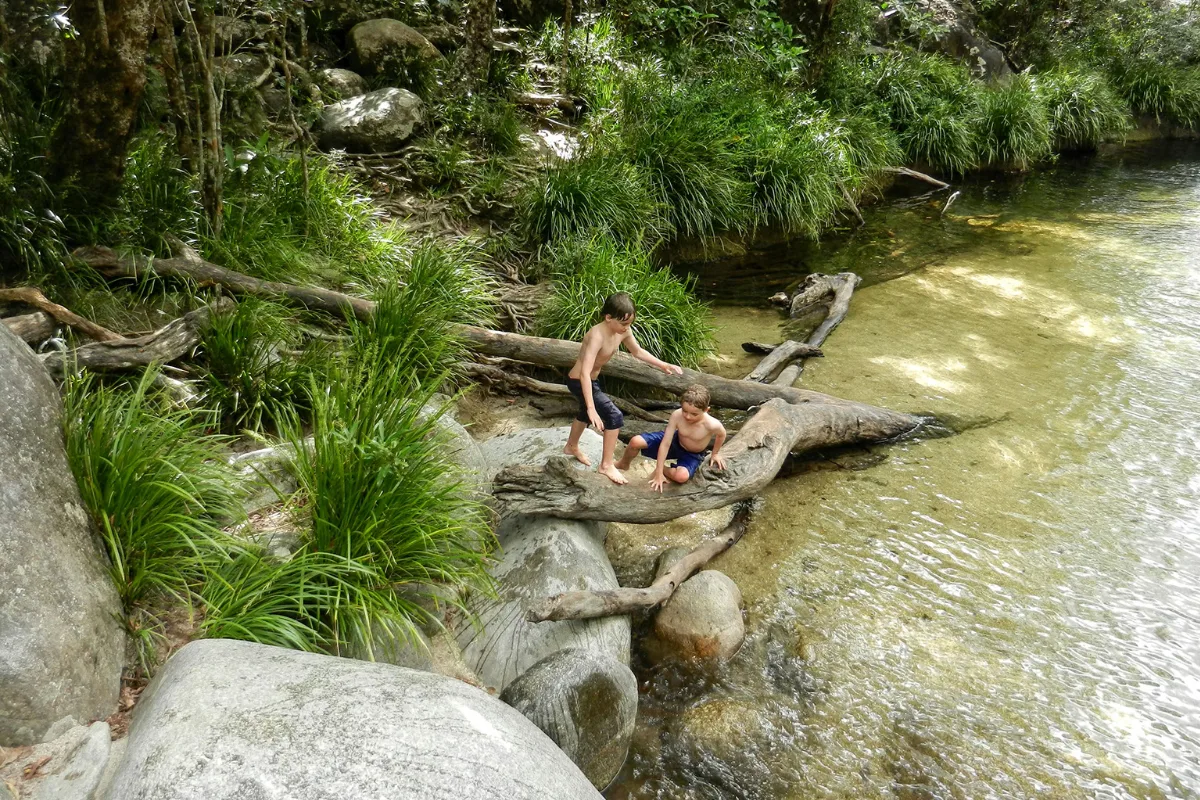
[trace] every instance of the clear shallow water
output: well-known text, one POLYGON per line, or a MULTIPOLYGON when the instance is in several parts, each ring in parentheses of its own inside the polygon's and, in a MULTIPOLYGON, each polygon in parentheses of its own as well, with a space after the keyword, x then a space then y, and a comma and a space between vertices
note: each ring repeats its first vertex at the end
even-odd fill
POLYGON ((747 609, 747 643, 716 676, 683 676, 643 665, 639 730, 633 753, 609 798, 1200 798, 1200 150, 1169 153, 1129 153, 1068 165, 1012 183, 980 183, 966 187, 947 219, 922 201, 873 210, 868 227, 850 237, 787 254, 799 262, 711 271, 700 278, 743 304, 717 307, 721 355, 712 368, 740 376, 755 362, 737 349, 744 339, 777 340, 784 335, 777 314, 751 299, 771 294, 787 274, 852 269, 865 277, 847 318, 800 381, 806 387, 894 408, 939 414, 966 428, 957 436, 834 456, 771 486, 746 538, 714 564, 739 583, 747 609))

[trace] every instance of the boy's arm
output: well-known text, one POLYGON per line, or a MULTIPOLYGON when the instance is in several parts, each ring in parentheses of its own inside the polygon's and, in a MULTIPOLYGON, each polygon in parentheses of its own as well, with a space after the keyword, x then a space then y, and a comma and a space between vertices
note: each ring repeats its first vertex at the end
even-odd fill
POLYGON ((682 368, 676 365, 665 362, 657 358, 641 347, 631 332, 626 335, 623 342, 633 357, 657 368, 668 374, 682 374, 682 368))
POLYGON ((594 365, 601 343, 599 337, 592 336, 590 332, 585 337, 581 346, 580 359, 580 373, 581 393, 584 399, 588 417, 591 424, 597 431, 604 431, 603 422, 596 411, 592 394, 592 383, 591 376, 594 365))
POLYGON ((724 457, 718 454, 727 437, 725 428, 722 423, 714 418, 716 428, 713 446, 710 457, 710 462, 713 467, 722 470, 726 468, 726 463, 724 457))
POLYGON ((682 412, 676 409, 671 415, 662 440, 659 446, 655 470, 650 480, 651 489, 661 492, 666 482, 664 471, 668 452, 673 441, 682 412))

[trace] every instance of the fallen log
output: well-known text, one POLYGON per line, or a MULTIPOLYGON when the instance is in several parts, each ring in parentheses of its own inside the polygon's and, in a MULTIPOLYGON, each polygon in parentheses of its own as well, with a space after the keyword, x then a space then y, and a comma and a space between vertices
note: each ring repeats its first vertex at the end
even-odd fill
POLYGON ((744 352, 752 354, 756 354, 765 355, 770 353, 779 345, 750 341, 748 342, 743 342, 741 346, 744 352))
POLYGON ((234 292, 288 301, 304 307, 342 316, 349 312, 360 319, 369 319, 374 312, 375 303, 332 290, 299 286, 278 282, 265 281, 230 270, 202 259, 179 257, 150 259, 138 256, 121 255, 109 248, 93 246, 76 249, 72 254, 75 259, 106 276, 138 279, 157 275, 194 282, 201 286, 220 286, 234 292))
POLYGON ((777 397, 766 402, 722 448, 728 468, 718 472, 707 462, 687 484, 669 484, 662 494, 651 489, 647 482, 635 481, 620 487, 596 472, 577 469, 577 462, 565 456, 552 458, 544 466, 512 465, 500 471, 495 480, 493 493, 509 512, 557 516, 567 518, 646 523, 664 522, 699 511, 723 507, 756 495, 774 478, 791 452, 805 452, 824 448, 888 440, 917 429, 921 421, 914 416, 846 401, 790 403, 777 397))
POLYGON ((736 511, 729 525, 716 537, 700 544, 646 588, 623 588, 601 591, 574 591, 551 596, 532 604, 527 611, 527 619, 532 622, 588 619, 625 614, 654 609, 668 600, 678 587, 711 560, 740 540, 746 531, 753 502, 743 503, 736 511))
POLYGON ((41 311, 28 314, 3 318, 3 322, 10 331, 27 343, 33 345, 52 337, 57 327, 56 322, 52 316, 41 311))
POLYGON ((123 370, 173 361, 188 353, 198 344, 212 314, 227 310, 233 305, 231 300, 224 298, 211 305, 194 310, 149 334, 111 342, 98 342, 90 343, 66 352, 53 351, 40 357, 51 374, 61 375, 67 369, 86 368, 101 371, 123 370))
MULTIPOLYGON (((505 370, 497 366, 473 363, 464 364, 464 373, 471 378, 493 384, 499 384, 540 394, 574 399, 566 385, 541 381, 534 378, 505 370)), ((659 423, 665 425, 669 420, 665 415, 652 413, 622 398, 610 397, 620 410, 627 415, 650 422, 659 423)))
MULTIPOLYGON (((804 315, 826 301, 827 296, 833 294, 825 318, 806 340, 806 344, 819 348, 832 332, 842 321, 848 313, 850 299, 861 278, 853 273, 846 272, 835 275, 808 275, 801 289, 792 297, 790 314, 793 318, 804 315)), ((803 372, 803 364, 797 360, 785 367, 773 381, 775 386, 791 387, 803 372)), ((764 362, 771 358, 769 355, 764 362)))
POLYGON ((883 171, 889 173, 907 177, 927 183, 941 189, 949 188, 950 184, 923 173, 904 167, 885 167, 883 171))
POLYGON ((556 107, 569 114, 574 114, 577 110, 574 98, 560 94, 525 92, 513 96, 514 103, 519 106, 539 108, 549 108, 556 107))
POLYGON ((776 347, 762 359, 759 364, 743 379, 749 381, 768 382, 790 363, 798 359, 814 357, 820 357, 824 354, 819 348, 806 343, 789 340, 776 347))
POLYGON ((123 339, 121 335, 95 323, 46 298, 40 290, 32 287, 21 287, 17 288, 0 289, 0 302, 18 302, 38 309, 64 324, 97 341, 114 341, 123 339))

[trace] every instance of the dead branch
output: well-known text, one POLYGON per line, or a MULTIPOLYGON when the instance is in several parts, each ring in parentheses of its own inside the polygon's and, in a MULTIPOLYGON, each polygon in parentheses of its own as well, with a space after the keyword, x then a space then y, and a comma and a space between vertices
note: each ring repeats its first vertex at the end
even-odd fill
POLYGON ((40 343, 53 336, 57 326, 53 317, 43 311, 39 311, 34 313, 4 318, 3 323, 17 336, 29 344, 40 343))
POLYGON ((780 371, 794 360, 813 357, 820 357, 824 354, 819 348, 806 343, 788 340, 772 349, 744 379, 748 381, 769 382, 780 371))
POLYGON ((714 558, 740 540, 746 531, 753 503, 747 500, 738 508, 731 521, 717 537, 705 541, 690 552, 646 588, 624 588, 602 591, 576 591, 551 596, 533 604, 527 611, 527 619, 532 622, 571 619, 586 619, 632 613, 656 608, 666 602, 679 586, 714 558))
POLYGON ((18 287, 20 288, 0 289, 0 301, 17 302, 36 308, 48 314, 58 321, 75 329, 92 339, 100 342, 121 340, 123 336, 78 315, 66 308, 49 300, 40 290, 32 287, 18 287))
POLYGON ((518 94, 513 97, 514 104, 521 106, 540 108, 556 107, 569 114, 575 114, 577 109, 573 98, 562 94, 557 94, 527 92, 518 94))
POLYGON ((917 180, 922 181, 937 187, 939 189, 945 189, 950 187, 950 184, 923 173, 904 167, 885 167, 883 171, 889 173, 911 178, 917 180))

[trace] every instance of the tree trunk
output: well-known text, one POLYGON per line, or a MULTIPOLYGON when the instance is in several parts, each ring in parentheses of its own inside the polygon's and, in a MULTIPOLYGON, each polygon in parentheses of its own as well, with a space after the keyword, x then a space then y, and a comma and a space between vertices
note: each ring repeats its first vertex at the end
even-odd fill
POLYGON ((134 130, 139 106, 146 84, 146 58, 150 34, 154 23, 150 0, 80 0, 70 7, 70 18, 79 35, 66 42, 67 53, 63 95, 68 99, 66 111, 57 128, 51 152, 51 176, 58 181, 72 181, 81 189, 85 207, 92 202, 110 201, 118 193, 123 179, 128 145, 134 130))
POLYGON ((582 470, 567 456, 551 458, 544 466, 516 465, 504 468, 495 479, 493 496, 504 504, 507 512, 584 519, 645 523, 664 522, 699 511, 723 507, 754 496, 772 481, 790 453, 892 439, 916 429, 921 421, 914 416, 845 401, 794 403, 772 398, 722 448, 728 467, 720 472, 707 463, 685 484, 669 484, 661 494, 640 480, 621 487, 596 472, 582 470))
POLYGON ((192 101, 194 128, 196 139, 193 149, 194 159, 190 169, 200 180, 201 203, 213 237, 220 237, 223 209, 224 156, 221 138, 220 113, 221 101, 217 94, 212 72, 216 27, 209 12, 202 11, 208 18, 204 26, 197 21, 188 0, 165 0, 165 6, 173 15, 173 27, 181 27, 183 32, 180 54, 180 71, 183 76, 186 93, 192 101), (201 35, 202 28, 208 35, 201 35))
MULTIPOLYGON (((824 354, 820 349, 809 344, 788 340, 770 350, 766 356, 744 379, 748 381, 768 382, 790 363, 797 359, 815 357, 820 357, 824 354)), ((747 345, 756 343, 744 343, 743 348, 747 345)))
POLYGON ((33 345, 44 341, 52 336, 57 327, 56 321, 48 314, 40 311, 30 314, 6 317, 1 320, 9 330, 28 344, 33 345))
POLYGON ((572 619, 587 619, 631 613, 655 608, 666 602, 680 585, 711 560, 741 539, 747 529, 752 503, 746 502, 738 509, 730 523, 719 535, 700 544, 646 588, 623 588, 601 591, 574 591, 548 597, 530 606, 527 612, 527 619, 532 622, 572 619))
POLYGON ((467 5, 466 30, 466 43, 459 56, 463 78, 468 89, 473 92, 478 92, 485 88, 489 73, 493 47, 493 31, 496 20, 496 0, 468 0, 467 5))

